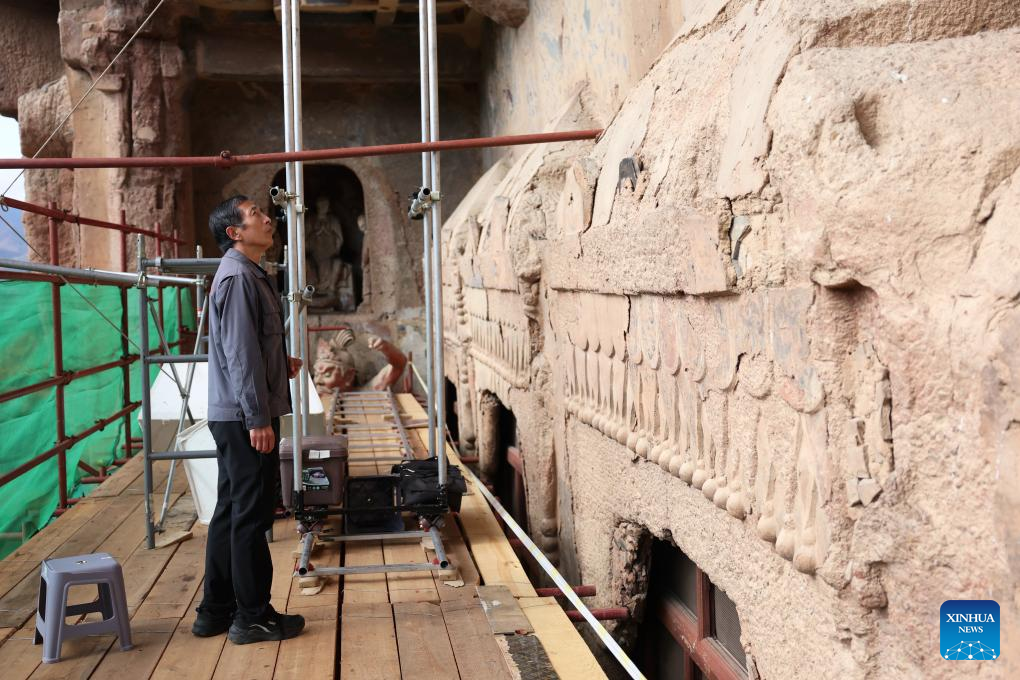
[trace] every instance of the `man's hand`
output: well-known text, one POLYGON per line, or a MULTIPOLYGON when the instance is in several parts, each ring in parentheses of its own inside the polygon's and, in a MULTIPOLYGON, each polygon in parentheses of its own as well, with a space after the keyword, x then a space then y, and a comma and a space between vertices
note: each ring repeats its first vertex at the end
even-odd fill
POLYGON ((300 358, 293 357, 288 357, 289 367, 289 378, 295 378, 303 364, 300 358))
POLYGON ((275 443, 275 435, 272 426, 268 425, 264 427, 249 429, 251 446, 261 453, 269 453, 273 450, 275 443))

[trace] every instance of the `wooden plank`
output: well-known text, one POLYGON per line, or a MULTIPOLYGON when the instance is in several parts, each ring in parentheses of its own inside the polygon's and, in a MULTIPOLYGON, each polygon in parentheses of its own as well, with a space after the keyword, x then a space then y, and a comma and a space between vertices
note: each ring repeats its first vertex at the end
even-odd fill
MULTIPOLYGON (((146 527, 144 519, 144 507, 139 505, 111 536, 100 546, 99 550, 107 552, 122 563, 133 553, 146 538, 146 527)), ((171 497, 172 504, 167 523, 169 526, 171 514, 178 505, 191 502, 179 492, 174 492, 171 497)), ((157 502, 162 503, 161 496, 157 502)), ((159 507, 154 511, 158 513, 159 507)))
MULTIPOLYGON (((376 574, 359 574, 347 575, 343 577, 343 603, 359 603, 388 602, 387 575, 381 572, 376 574)), ((345 547, 344 556, 344 566, 361 566, 383 563, 383 550, 380 542, 355 541, 350 543, 345 547)))
POLYGON ((505 657, 514 677, 530 679, 555 680, 559 678, 539 638, 533 635, 510 635, 506 636, 498 636, 497 641, 505 657))
POLYGON ((385 603, 345 603, 342 608, 340 655, 340 680, 380 680, 400 677, 400 667, 396 637, 391 606, 385 603))
POLYGON ((337 607, 333 605, 302 608, 299 613, 306 618, 306 625, 301 634, 294 638, 281 643, 275 670, 273 677, 277 680, 332 680, 334 676, 338 619, 337 607))
MULTIPOLYGON (((135 612, 140 608, 151 589, 155 586, 167 565, 182 545, 178 544, 149 550, 143 541, 122 565, 123 568, 129 611, 135 612)), ((165 529, 189 528, 194 520, 193 505, 189 495, 182 495, 170 510, 165 525, 165 529)), ((144 523, 144 516, 140 511, 135 520, 144 523)), ((198 566, 193 568, 197 573, 201 571, 202 567, 198 566)), ((146 616, 156 616, 156 612, 150 611, 146 616)), ((133 496, 122 496, 119 498, 130 498, 133 496)))
POLYGON ((402 677, 417 680, 459 680, 456 663, 443 616, 439 605, 425 602, 394 603, 393 610, 401 673, 402 677))
POLYGON ((575 626, 567 617, 562 608, 554 598, 522 598, 517 602, 534 627, 535 634, 542 642, 552 664, 559 676, 565 680, 586 680, 606 677, 591 651, 579 634, 575 626))
POLYGON ((27 575, 38 572, 42 560, 47 557, 71 536, 103 509, 104 503, 78 503, 62 515, 51 522, 0 562, 0 596, 5 595, 27 575))
POLYGON ((0 648, 0 669, 3 669, 3 680, 27 680, 41 663, 41 647, 33 644, 34 627, 35 623, 33 618, 4 641, 0 648))
POLYGON ((263 642, 244 645, 225 644, 219 657, 215 672, 213 676, 214 680, 268 680, 272 678, 274 673, 281 642, 263 642))
POLYGON ((521 632, 533 632, 533 627, 508 588, 504 586, 477 586, 476 590, 482 607, 491 629, 494 634, 511 634, 521 632))
MULTIPOLYGON (((389 572, 386 576, 391 603, 402 602, 438 602, 440 598, 431 572, 389 572)), ((401 541, 397 542, 383 542, 384 559, 386 564, 413 563, 424 563, 427 558, 420 541, 408 542, 401 541)))
MULTIPOLYGON (((178 549, 169 560, 132 619, 135 620, 171 618, 179 619, 185 616, 202 580, 204 570, 202 561, 203 553, 195 550, 178 549)), ((203 535, 192 541, 194 547, 205 547, 205 531, 203 535)))
MULTIPOLYGON (((116 636, 110 635, 84 637, 64 642, 61 651, 61 659, 60 663, 40 664, 30 678, 32 680, 66 680, 70 678, 89 678, 114 642, 116 636)), ((39 654, 41 659, 41 650, 39 654)))
POLYGON ((292 586, 295 561, 292 555, 292 549, 296 542, 296 534, 293 520, 282 519, 274 522, 274 540, 269 544, 270 552, 273 563, 273 577, 271 589, 271 605, 278 611, 286 611, 292 586))
POLYGON ((178 622, 177 618, 149 620, 142 622, 132 621, 132 637, 133 649, 126 651, 121 650, 119 642, 114 643, 91 675, 89 680, 125 680, 129 678, 149 678, 156 667, 169 641, 178 622))
POLYGON ((150 680, 180 680, 184 678, 191 680, 210 680, 214 673, 226 639, 226 635, 203 638, 192 635, 191 628, 197 615, 195 609, 201 600, 202 594, 200 588, 191 603, 187 613, 177 626, 150 680))
POLYGON ((144 473, 143 458, 140 454, 134 456, 114 472, 110 478, 105 481, 88 495, 88 498, 98 498, 118 496, 138 479, 144 473))
POLYGON ((488 680, 512 680, 505 658, 488 626, 486 617, 479 600, 471 600, 449 600, 441 603, 441 608, 456 661, 458 670, 462 678, 484 678, 488 680))

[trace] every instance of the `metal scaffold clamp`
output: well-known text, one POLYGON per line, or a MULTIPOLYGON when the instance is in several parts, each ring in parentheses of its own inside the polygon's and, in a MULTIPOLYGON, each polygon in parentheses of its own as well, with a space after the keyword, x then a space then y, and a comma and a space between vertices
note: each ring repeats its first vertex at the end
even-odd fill
POLYGON ((420 187, 410 194, 410 206, 408 212, 408 217, 413 220, 419 220, 423 219, 426 212, 431 209, 432 205, 440 201, 441 197, 440 192, 434 191, 427 187, 420 187))
POLYGON ((290 202, 293 202, 294 207, 297 212, 304 212, 304 207, 297 193, 288 191, 284 188, 277 186, 272 186, 269 190, 269 194, 273 204, 281 208, 286 208, 290 202))
POLYGON ((313 300, 316 288, 310 284, 305 286, 302 290, 285 294, 283 298, 289 301, 297 302, 299 304, 308 304, 313 300))

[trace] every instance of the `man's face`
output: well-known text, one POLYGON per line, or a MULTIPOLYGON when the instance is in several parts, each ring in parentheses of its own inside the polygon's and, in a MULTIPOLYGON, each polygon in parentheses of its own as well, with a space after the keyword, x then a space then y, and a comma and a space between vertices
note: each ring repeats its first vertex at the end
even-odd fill
POLYGON ((271 219, 252 201, 248 200, 241 203, 239 207, 243 220, 241 225, 228 227, 227 233, 234 240, 256 249, 266 250, 273 245, 274 228, 271 219))

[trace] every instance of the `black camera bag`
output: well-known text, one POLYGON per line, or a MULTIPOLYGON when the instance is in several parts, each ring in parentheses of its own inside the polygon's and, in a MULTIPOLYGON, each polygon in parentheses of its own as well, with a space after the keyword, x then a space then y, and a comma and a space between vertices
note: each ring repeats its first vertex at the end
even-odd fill
MULTIPOLYGON (((399 488, 402 504, 409 506, 441 506, 441 491, 439 485, 439 470, 437 457, 420 460, 410 460, 393 466, 392 473, 399 476, 399 488)), ((448 463, 447 470, 446 496, 449 509, 459 512, 461 505, 461 497, 467 491, 466 482, 459 468, 448 463)))

